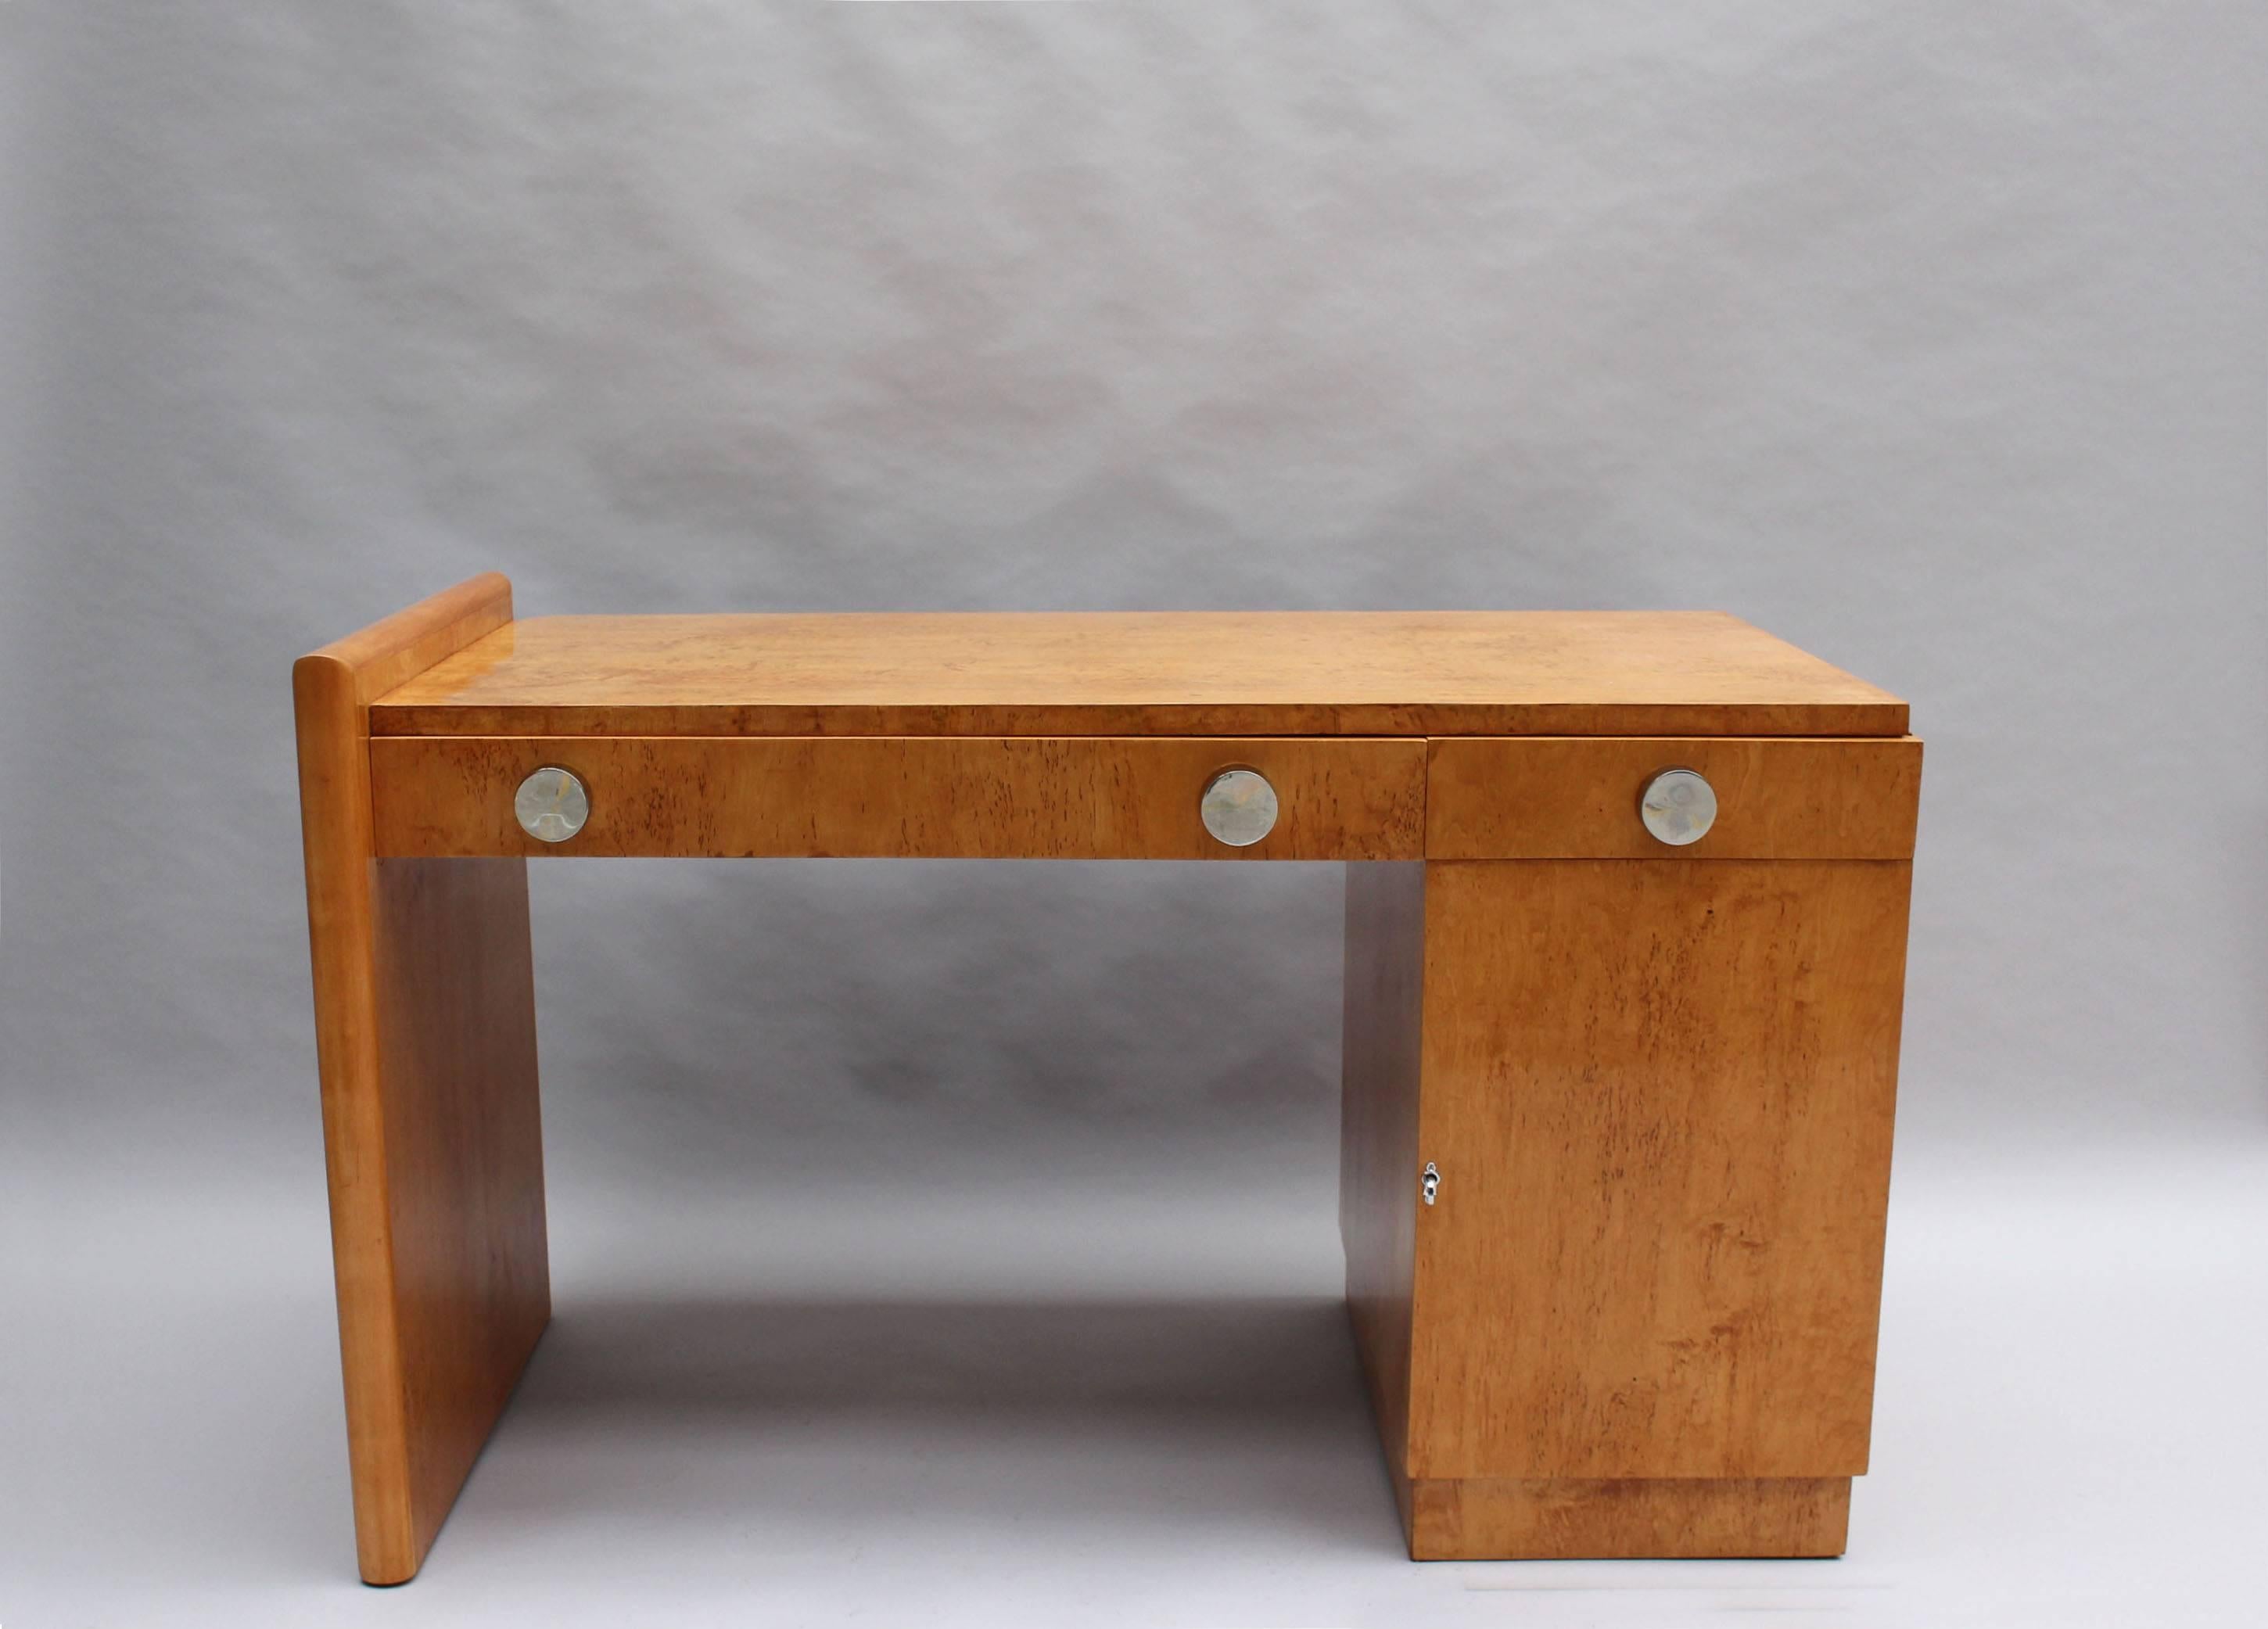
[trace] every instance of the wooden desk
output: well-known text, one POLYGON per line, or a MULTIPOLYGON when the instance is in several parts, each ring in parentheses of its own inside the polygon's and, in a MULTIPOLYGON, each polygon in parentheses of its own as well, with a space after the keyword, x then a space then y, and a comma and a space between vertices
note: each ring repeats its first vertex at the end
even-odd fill
POLYGON ((1412 1557, 1815 1556, 1843 1550, 1851 1479, 1867 1466, 1919 756, 1902 702, 1731 617, 1714 614, 1472 613, 512 617, 504 579, 474 579, 300 660, 294 671, 316 1013, 357 1527, 363 1577, 382 1584, 414 1575, 549 1317, 525 859, 567 855, 995 857, 1348 860, 1341 1226, 1351 1319, 1412 1557), (1246 847, 1214 837, 1199 803, 1215 775, 1256 770, 1277 797, 1275 824, 1246 847), (1672 847, 1640 819, 1646 789, 1673 767, 1698 772, 1718 801, 1705 836, 1672 847), (529 836, 513 807, 522 780, 544 767, 570 770, 587 793, 587 822, 564 842, 529 836))

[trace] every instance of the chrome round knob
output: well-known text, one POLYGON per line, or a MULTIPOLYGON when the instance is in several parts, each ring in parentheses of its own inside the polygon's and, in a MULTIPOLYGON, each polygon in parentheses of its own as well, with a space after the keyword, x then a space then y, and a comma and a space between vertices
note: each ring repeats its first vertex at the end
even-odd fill
POLYGON ((1207 831, 1223 844, 1241 848, 1258 843, 1270 832, 1278 815, 1278 801, 1273 788, 1263 776, 1249 769, 1231 769, 1219 773, 1207 785, 1201 799, 1200 814, 1207 831))
POLYGON ((547 766, 535 770, 520 784, 514 799, 514 812, 519 826, 529 837, 545 843, 563 843, 575 837, 584 827, 589 816, 589 803, 585 786, 574 774, 562 768, 547 766))
POLYGON ((1717 800, 1710 783, 1697 772, 1681 768, 1660 771, 1648 784, 1643 794, 1640 807, 1641 819, 1648 833, 1665 844, 1682 846, 1697 842, 1711 829, 1718 812, 1717 800))

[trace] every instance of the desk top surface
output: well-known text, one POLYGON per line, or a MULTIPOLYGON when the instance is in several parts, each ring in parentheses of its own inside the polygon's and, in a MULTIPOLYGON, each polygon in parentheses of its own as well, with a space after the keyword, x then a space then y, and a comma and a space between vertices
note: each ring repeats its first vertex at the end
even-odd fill
POLYGON ((820 614, 535 617, 509 623, 372 703, 372 733, 398 735, 1377 735, 1477 734, 1897 736, 1908 727, 1904 702, 1729 615, 1711 612, 1236 612, 1226 613, 820 614))

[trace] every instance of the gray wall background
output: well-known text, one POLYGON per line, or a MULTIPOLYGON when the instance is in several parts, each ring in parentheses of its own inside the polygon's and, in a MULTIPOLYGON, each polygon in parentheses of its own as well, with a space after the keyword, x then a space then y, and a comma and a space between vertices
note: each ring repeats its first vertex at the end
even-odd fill
MULTIPOLYGON (((2251 4, 880 8, 429 4, 167 5, 18 0, 0 8, 7 469, 0 534, 0 1102, 7 1156, 61 1183, 320 1181, 287 676, 293 656, 481 568, 510 573, 523 611, 894 608, 1715 607, 1734 610, 1910 698, 1929 751, 1914 915, 1903 1150, 2003 1157, 2086 1139, 2258 1139, 2268 1125, 2268 189, 2264 14, 2251 4)), ((661 1183, 846 1166, 886 1180, 962 1143, 1014 1168, 1146 1143, 1284 1150, 1327 1191, 1335 1122, 1339 893, 1333 867, 551 864, 535 873, 548 1111, 555 1168, 661 1183)))
POLYGON ((2268 14, 2256 3, 2116 4, 885 6, 0 0, 0 1620, 227 1625, 895 1621, 1008 1625, 1650 1623, 1769 1609, 1866 1625, 2257 1622, 2263 1485, 2229 1444, 2268 1439, 2256 1362, 2268 1334, 2268 14), (1909 697, 1928 748, 1874 1449, 1839 1566, 1410 1566, 1337 1308, 1335 1190, 1340 878, 1333 866, 542 863, 534 869, 556 1321, 424 1574, 406 1595, 359 1591, 352 1566, 304 932, 287 667, 300 652, 491 566, 530 613, 749 608, 1724 607, 1909 697))

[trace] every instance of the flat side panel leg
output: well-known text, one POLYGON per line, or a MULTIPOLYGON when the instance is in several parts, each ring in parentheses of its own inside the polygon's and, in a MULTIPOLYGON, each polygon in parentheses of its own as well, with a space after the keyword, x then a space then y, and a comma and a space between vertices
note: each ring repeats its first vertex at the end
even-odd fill
POLYGON ((525 861, 512 859, 377 861, 372 843, 367 719, 371 699, 511 618, 509 585, 494 576, 474 580, 299 661, 294 671, 314 1003, 357 1549, 365 1581, 396 1584, 414 1576, 549 1317, 549 1290, 525 861))
POLYGON ((1406 1531, 1410 1517, 1407 1467, 1413 1264, 1419 1187, 1417 1144, 1425 929, 1425 865, 1421 862, 1349 863, 1347 889, 1340 1225, 1347 1264, 1347 1298, 1357 1345, 1406 1531))
POLYGON ((550 1316, 526 861, 519 859, 384 860, 376 863, 376 950, 395 1336, 405 1400, 409 1502, 418 1559, 431 1545, 550 1316))

